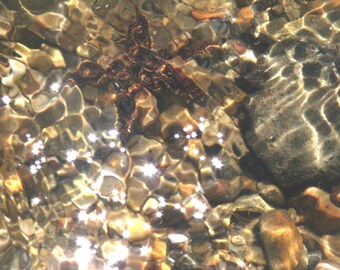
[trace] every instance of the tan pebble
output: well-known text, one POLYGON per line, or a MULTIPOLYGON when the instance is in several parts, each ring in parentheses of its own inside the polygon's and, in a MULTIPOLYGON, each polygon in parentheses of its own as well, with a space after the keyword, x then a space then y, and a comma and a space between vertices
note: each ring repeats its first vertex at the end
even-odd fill
POLYGON ((154 241, 152 245, 152 250, 151 255, 154 260, 164 260, 167 252, 167 247, 166 242, 162 241, 157 239, 157 240, 154 241))
POLYGON ((118 258, 122 260, 123 260, 128 257, 129 250, 128 249, 127 245, 128 245, 127 241, 123 240, 108 240, 102 244, 101 249, 104 259, 108 260, 114 258, 118 258))
POLYGON ((81 190, 81 191, 82 192, 75 196, 71 199, 74 204, 80 209, 85 210, 87 209, 97 201, 97 196, 93 190, 91 188, 87 187, 83 187, 81 190))
POLYGON ((237 246, 242 246, 246 245, 246 242, 244 238, 240 235, 233 235, 231 238, 232 245, 233 244, 237 246))
POLYGON ((130 179, 129 180, 127 184, 127 204, 130 209, 137 212, 140 211, 146 201, 150 195, 151 193, 149 189, 147 188, 143 182, 134 177, 130 179))
POLYGON ((109 220, 108 227, 110 231, 109 233, 113 236, 115 232, 119 234, 130 242, 134 242, 144 240, 150 236, 151 232, 151 227, 143 217, 139 215, 133 214, 126 210, 122 210, 124 211, 110 213, 108 219, 109 220))

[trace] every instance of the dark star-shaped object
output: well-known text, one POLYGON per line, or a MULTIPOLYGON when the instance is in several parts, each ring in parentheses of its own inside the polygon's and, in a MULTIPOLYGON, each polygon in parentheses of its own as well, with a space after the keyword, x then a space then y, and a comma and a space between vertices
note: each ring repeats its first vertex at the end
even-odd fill
MULTIPOLYGON (((124 52, 111 62, 105 69, 95 62, 87 61, 82 62, 75 73, 71 74, 71 78, 78 84, 91 83, 98 87, 103 87, 109 83, 113 83, 115 87, 115 104, 117 109, 120 133, 123 136, 128 136, 136 127, 136 120, 137 116, 136 103, 137 94, 144 91, 150 91, 156 98, 165 97, 171 94, 179 97, 186 103, 196 103, 201 105, 205 104, 208 98, 205 92, 198 87, 191 78, 188 77, 183 70, 172 64, 170 60, 163 57, 153 49, 153 43, 149 35, 149 26, 146 18, 144 17, 136 7, 137 19, 128 29, 124 52)), ((199 49, 205 50, 204 45, 198 46, 197 43, 191 53, 196 54, 199 49)), ((189 42, 189 52, 193 44, 189 42)), ((185 54, 186 59, 189 56, 185 54)))

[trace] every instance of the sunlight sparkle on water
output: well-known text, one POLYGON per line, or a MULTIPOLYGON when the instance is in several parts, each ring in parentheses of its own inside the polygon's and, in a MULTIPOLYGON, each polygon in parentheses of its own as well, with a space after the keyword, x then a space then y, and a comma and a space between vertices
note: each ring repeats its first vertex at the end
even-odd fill
POLYGON ((151 163, 148 163, 144 165, 143 168, 143 173, 145 176, 150 177, 154 176, 157 172, 158 171, 156 167, 151 163))
POLYGON ((53 82, 50 86, 50 90, 53 92, 58 92, 61 86, 61 84, 57 82, 53 82))
POLYGON ((69 150, 68 152, 67 150, 66 157, 67 162, 71 162, 76 160, 78 155, 77 151, 73 150, 69 150))
POLYGON ((212 163, 212 164, 215 168, 220 169, 223 167, 223 162, 222 164, 221 160, 216 157, 215 157, 211 159, 212 163))
POLYGON ((2 98, 3 104, 4 102, 7 106, 11 101, 11 100, 9 96, 3 96, 2 98))

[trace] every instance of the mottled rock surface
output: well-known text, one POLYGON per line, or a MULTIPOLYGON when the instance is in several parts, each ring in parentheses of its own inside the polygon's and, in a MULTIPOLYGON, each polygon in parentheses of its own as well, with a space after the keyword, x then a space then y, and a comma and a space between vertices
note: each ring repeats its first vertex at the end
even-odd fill
MULTIPOLYGON (((340 108, 339 104, 340 86, 339 60, 340 54, 339 43, 335 38, 333 43, 326 44, 305 38, 300 36, 283 40, 273 46, 268 58, 269 68, 265 73, 267 80, 260 91, 254 94, 249 103, 245 106, 246 112, 247 126, 245 132, 245 138, 248 145, 265 164, 278 182, 283 186, 291 186, 297 183, 308 183, 312 182, 336 180, 340 178, 340 108)), ((332 34, 334 38, 338 33, 335 29, 332 34)))

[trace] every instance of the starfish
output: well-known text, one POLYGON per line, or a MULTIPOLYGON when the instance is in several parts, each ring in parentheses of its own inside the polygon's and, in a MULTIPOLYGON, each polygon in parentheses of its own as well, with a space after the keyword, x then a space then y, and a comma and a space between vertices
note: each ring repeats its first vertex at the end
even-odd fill
MULTIPOLYGON (((124 136, 129 135, 136 127, 135 123, 137 118, 136 103, 137 94, 147 91, 151 92, 158 99, 162 96, 167 96, 170 94, 181 97, 186 104, 193 103, 204 105, 208 98, 207 94, 196 85, 193 80, 186 75, 184 71, 172 64, 170 60, 163 57, 153 49, 153 43, 149 35, 149 26, 146 18, 145 18, 136 7, 137 19, 128 29, 124 52, 111 62, 106 69, 102 68, 99 64, 89 61, 85 61, 80 64, 77 71, 70 76, 79 84, 91 83, 101 87, 113 81, 115 88, 115 103, 118 113, 118 118, 120 133, 124 136)), ((197 51, 206 49, 209 45, 203 44, 193 46, 189 41, 188 48, 194 55, 197 51)), ((185 60, 189 57, 186 53, 185 60)))

